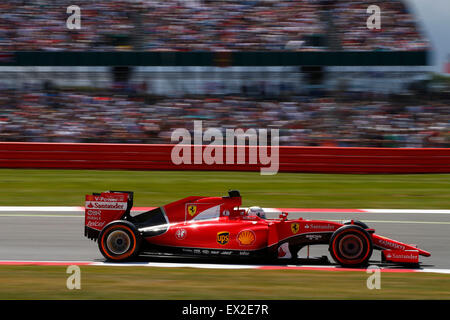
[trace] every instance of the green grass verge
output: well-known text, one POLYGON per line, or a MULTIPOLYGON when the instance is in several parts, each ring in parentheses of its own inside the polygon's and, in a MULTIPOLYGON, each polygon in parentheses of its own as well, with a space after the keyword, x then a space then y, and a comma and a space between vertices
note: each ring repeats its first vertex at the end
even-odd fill
POLYGON ((74 170, 34 170, 0 169, 0 205, 47 205, 76 206, 84 204, 84 195, 89 193, 110 190, 129 190, 135 192, 135 206, 159 206, 190 195, 216 196, 226 194, 227 189, 239 189, 243 197, 244 206, 257 205, 268 207, 368 208, 407 208, 446 209, 450 208, 450 174, 406 175, 361 175, 280 173, 273 176, 262 176, 257 172, 208 172, 186 171, 108 171, 74 170))
POLYGON ((363 272, 339 272, 288 270, 220 270, 183 268, 115 267, 81 266, 81 290, 68 290, 66 286, 67 278, 71 275, 66 273, 66 267, 56 266, 0 266, 0 299, 171 299, 280 299, 393 299, 450 299, 450 275, 415 273, 381 273, 381 289, 368 290, 366 282, 370 274, 363 272))

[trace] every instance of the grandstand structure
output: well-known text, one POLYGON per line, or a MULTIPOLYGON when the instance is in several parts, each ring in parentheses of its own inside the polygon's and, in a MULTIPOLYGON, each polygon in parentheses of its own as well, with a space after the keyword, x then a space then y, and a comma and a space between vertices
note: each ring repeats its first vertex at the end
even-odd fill
POLYGON ((434 100, 422 95, 422 84, 429 78, 431 46, 411 11, 399 0, 384 1, 380 4, 382 15, 382 30, 368 30, 366 24, 368 6, 377 2, 370 0, 245 0, 191 0, 146 0, 76 1, 82 12, 80 30, 66 29, 68 0, 54 2, 39 0, 30 1, 6 0, 0 4, 3 13, 0 22, 0 141, 168 143, 174 127, 191 127, 192 119, 204 120, 209 127, 281 128, 280 144, 313 146, 317 145, 387 147, 450 147, 448 100, 434 100))

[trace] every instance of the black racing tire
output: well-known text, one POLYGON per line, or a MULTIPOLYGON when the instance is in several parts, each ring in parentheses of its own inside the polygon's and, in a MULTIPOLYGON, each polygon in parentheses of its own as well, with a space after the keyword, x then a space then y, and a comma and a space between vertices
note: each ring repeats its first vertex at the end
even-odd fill
MULTIPOLYGON (((364 229, 369 229, 369 227, 364 223, 358 220, 354 220, 353 223, 353 225, 356 225, 362 227, 364 229)), ((344 221, 343 225, 351 225, 351 220, 344 221)))
POLYGON ((98 239, 98 243, 99 249, 103 256, 109 261, 121 262, 122 261, 128 261, 138 256, 142 238, 139 232, 133 224, 128 221, 122 220, 118 220, 110 223, 105 226, 100 233, 98 239))
POLYGON ((335 231, 330 239, 329 248, 330 253, 335 262, 345 267, 360 267, 367 266, 368 263, 373 251, 373 244, 371 235, 363 228, 357 225, 344 225, 335 231))

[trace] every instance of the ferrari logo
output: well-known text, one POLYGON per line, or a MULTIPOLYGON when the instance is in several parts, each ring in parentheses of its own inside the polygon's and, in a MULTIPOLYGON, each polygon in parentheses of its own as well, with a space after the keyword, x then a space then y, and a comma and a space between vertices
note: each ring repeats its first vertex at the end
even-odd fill
POLYGON ((293 234, 297 234, 298 233, 300 228, 299 227, 299 223, 292 223, 291 226, 291 230, 293 234))
POLYGON ((229 232, 225 231, 221 232, 218 232, 217 235, 217 239, 216 239, 218 243, 222 245, 226 245, 229 241, 229 232))
POLYGON ((190 216, 194 216, 196 214, 197 210, 197 206, 195 205, 189 205, 187 208, 187 210, 190 216))

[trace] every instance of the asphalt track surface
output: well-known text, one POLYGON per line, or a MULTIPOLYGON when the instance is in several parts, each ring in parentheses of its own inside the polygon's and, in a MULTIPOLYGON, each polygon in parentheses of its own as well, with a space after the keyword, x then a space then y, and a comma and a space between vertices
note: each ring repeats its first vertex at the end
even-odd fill
MULTIPOLYGON (((86 261, 101 262, 105 260, 98 250, 96 242, 91 241, 84 237, 84 214, 80 212, 60 212, 54 211, 42 212, 11 212, 1 211, 0 216, 0 260, 53 261, 86 261)), ((360 220, 365 222, 379 234, 405 243, 416 244, 421 248, 431 252, 431 257, 420 257, 422 268, 450 269, 450 213, 412 213, 408 212, 400 213, 325 213, 290 213, 288 218, 293 219, 301 217, 308 219, 318 219, 340 221, 350 219, 360 220)), ((332 260, 328 253, 328 246, 310 246, 310 256, 318 256, 327 255, 332 260)), ((380 251, 374 250, 371 260, 371 264, 375 264, 380 261, 380 251)), ((268 218, 278 218, 278 214, 268 214, 268 218)), ((300 251, 301 257, 306 255, 306 248, 300 251)))

